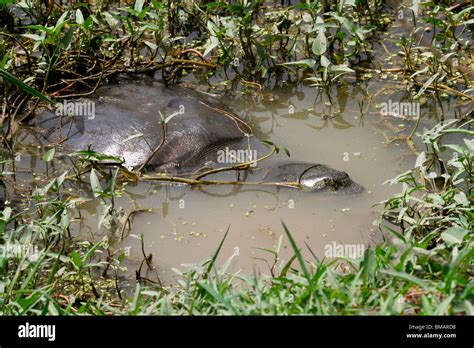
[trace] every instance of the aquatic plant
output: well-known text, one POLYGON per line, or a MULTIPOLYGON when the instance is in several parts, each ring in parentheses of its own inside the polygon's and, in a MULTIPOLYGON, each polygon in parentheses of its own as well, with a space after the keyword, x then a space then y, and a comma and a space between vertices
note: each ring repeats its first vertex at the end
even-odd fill
MULTIPOLYGON (((379 15, 386 7, 385 0, 304 1, 293 6, 242 0, 231 2, 137 0, 123 8, 112 2, 59 5, 55 2, 7 0, 0 4, 0 82, 2 141, 0 184, 0 313, 20 315, 33 314, 65 315, 88 314, 414 314, 422 315, 473 314, 473 229, 473 172, 474 148, 470 121, 462 125, 451 119, 430 130, 419 131, 420 117, 408 139, 418 132, 426 149, 418 155, 414 168, 389 181, 403 184, 402 192, 382 202, 383 210, 377 224, 386 237, 385 242, 366 250, 361 260, 346 259, 320 260, 306 244, 313 259, 305 260, 288 227, 282 228, 295 255, 281 265, 282 236, 273 250, 264 250, 275 259, 267 275, 227 272, 232 258, 218 268, 216 260, 225 238, 236 226, 228 230, 210 260, 177 272, 181 279, 175 284, 165 287, 159 279, 148 279, 141 274, 143 268, 152 266, 152 255, 145 252, 143 235, 139 236, 143 259, 134 279, 123 279, 125 251, 114 246, 132 226, 132 216, 140 210, 125 211, 115 203, 127 182, 136 180, 143 168, 134 173, 121 167, 121 160, 86 149, 70 156, 72 168, 59 174, 47 169, 45 175, 37 175, 31 189, 19 190, 15 162, 19 145, 15 137, 19 125, 32 117, 39 103, 92 95, 104 80, 127 74, 160 74, 166 84, 178 83, 189 71, 201 74, 210 85, 233 88, 240 84, 243 92, 253 93, 276 81, 299 80, 325 91, 330 101, 330 88, 361 72, 368 75, 390 72, 405 82, 414 99, 433 93, 442 110, 441 98, 447 93, 471 104, 473 100, 470 70, 472 51, 467 34, 473 23, 472 15, 474 7, 449 1, 420 3, 419 15, 409 17, 413 24, 410 34, 399 39, 400 52, 387 52, 390 57, 401 55, 402 67, 381 69, 371 55, 386 27, 399 13, 379 15), (82 206, 90 200, 100 203, 99 228, 104 227, 109 234, 101 240, 90 242, 71 235, 71 226, 80 223, 82 206), (444 139, 452 133, 465 137, 463 144, 448 144, 444 139)), ((142 176, 147 180, 175 181, 195 185, 205 184, 204 176, 218 172, 211 169, 192 178, 142 176)), ((43 162, 50 163, 56 156, 54 148, 41 148, 43 162)), ((280 148, 269 141, 271 155, 280 148)), ((247 163, 218 170, 241 169, 247 163)))
MULTIPOLYGON (((276 259, 268 275, 227 272, 233 257, 218 268, 216 259, 228 233, 232 233, 232 227, 227 231, 210 260, 176 272, 181 276, 176 284, 164 286, 157 280, 146 279, 138 272, 136 281, 120 278, 125 251, 111 247, 112 239, 120 237, 116 232, 94 243, 73 238, 69 234, 70 226, 80 220, 80 206, 90 197, 78 197, 67 190, 67 182, 73 182, 76 176, 65 173, 36 188, 32 196, 34 208, 31 212, 19 210, 7 202, 0 215, 0 236, 3 253, 0 257, 0 313, 5 314, 60 314, 64 315, 89 314, 123 314, 132 315, 155 314, 230 314, 245 315, 268 314, 392 314, 419 315, 474 314, 472 303, 474 267, 473 213, 474 148, 471 140, 466 138, 463 146, 442 143, 443 136, 454 133, 472 137, 473 133, 463 125, 455 127, 453 120, 420 134, 428 149, 417 159, 413 169, 391 180, 405 184, 401 193, 383 202, 384 210, 378 223, 382 231, 388 234, 385 243, 366 249, 362 259, 337 258, 320 260, 306 244, 314 259, 305 261, 289 230, 283 223, 283 229, 295 255, 282 264, 280 257, 283 235, 272 250, 265 250, 276 259), (452 151, 449 156, 441 158, 441 151, 452 151)), ((93 152, 80 153, 81 162, 90 172, 90 194, 105 200, 108 216, 118 224, 128 225, 128 217, 114 215, 109 202, 117 192, 116 170, 102 177, 107 182, 105 190, 99 179, 100 160, 108 160, 93 152)), ((152 257, 144 252, 142 236, 143 266, 151 267, 152 257)))

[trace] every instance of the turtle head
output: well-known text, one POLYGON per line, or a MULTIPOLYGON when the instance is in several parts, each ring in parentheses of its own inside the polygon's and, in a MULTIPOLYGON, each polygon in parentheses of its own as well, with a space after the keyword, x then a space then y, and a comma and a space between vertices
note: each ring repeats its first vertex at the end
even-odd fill
POLYGON ((340 191, 348 193, 357 193, 363 191, 364 187, 354 182, 346 172, 336 170, 321 164, 317 164, 309 167, 300 174, 298 181, 306 190, 313 191, 320 191, 324 190, 333 191, 340 191))

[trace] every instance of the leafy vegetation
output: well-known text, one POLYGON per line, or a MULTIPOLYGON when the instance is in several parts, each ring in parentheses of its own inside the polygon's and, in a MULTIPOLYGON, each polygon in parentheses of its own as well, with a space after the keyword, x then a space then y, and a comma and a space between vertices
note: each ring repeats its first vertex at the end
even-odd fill
MULTIPOLYGON (((44 93, 62 97, 93 92, 104 78, 123 73, 152 73, 159 70, 166 81, 175 82, 186 72, 198 68, 203 70, 207 77, 225 75, 228 81, 241 82, 246 88, 256 88, 284 74, 295 76, 295 67, 305 71, 309 82, 326 87, 342 76, 362 67, 377 70, 361 60, 361 56, 371 57, 375 46, 384 40, 380 35, 395 16, 405 16, 408 23, 413 16, 412 33, 400 39, 406 66, 395 69, 399 70, 418 87, 417 96, 431 86, 449 93, 465 94, 449 86, 469 88, 468 65, 464 62, 472 58, 465 32, 472 21, 470 17, 473 7, 450 6, 451 0, 440 3, 426 2, 421 4, 426 15, 418 23, 411 9, 400 8, 396 14, 373 15, 386 9, 385 1, 373 0, 306 1, 293 6, 264 5, 262 1, 212 2, 196 1, 182 2, 136 1, 129 6, 119 7, 113 2, 98 2, 94 5, 75 4, 66 9, 52 2, 46 7, 38 1, 22 1, 4 6, 3 19, 8 30, 1 33, 4 40, 0 46, 3 58, 0 67, 44 93), (424 34, 430 24, 437 33, 429 41, 424 34)), ((15 110, 19 100, 10 107, 15 110)))
MULTIPOLYGON (((336 314, 473 315, 474 282, 473 185, 474 149, 472 121, 447 120, 418 135, 425 146, 412 169, 388 182, 402 184, 402 192, 381 203, 383 210, 377 223, 387 240, 367 250, 361 260, 345 259, 321 260, 306 246, 314 258, 305 261, 291 234, 291 227, 282 226, 295 254, 279 269, 273 267, 269 275, 256 273, 252 276, 227 272, 231 259, 218 268, 215 262, 225 237, 210 260, 178 272, 181 280, 167 287, 142 277, 141 268, 151 264, 151 256, 145 253, 135 279, 123 279, 125 253, 110 246, 127 226, 129 217, 115 204, 131 174, 118 170, 119 160, 85 149, 71 156, 72 168, 62 173, 49 172, 35 179, 31 192, 22 192, 15 167, 16 151, 21 145, 16 137, 19 126, 32 116, 40 102, 53 103, 55 99, 74 98, 93 94, 105 79, 112 79, 122 74, 159 74, 167 84, 175 83, 190 72, 200 75, 209 83, 250 92, 261 89, 276 80, 299 80, 326 92, 330 100, 330 89, 346 77, 367 78, 374 74, 397 74, 395 78, 404 82, 415 100, 432 92, 441 107, 443 94, 451 95, 472 104, 472 52, 466 32, 473 23, 473 6, 459 6, 454 1, 424 2, 418 16, 409 8, 385 14, 386 1, 369 0, 305 1, 293 6, 265 5, 263 1, 239 1, 231 2, 138 0, 122 8, 113 2, 101 1, 91 4, 74 3, 65 8, 52 1, 13 0, 0 3, 0 79, 2 141, 0 183, 0 313, 5 315, 48 314, 52 315, 101 314, 336 314), (80 220, 82 204, 90 199, 101 202, 99 225, 111 233, 95 244, 72 237, 70 228, 80 220), (384 45, 384 30, 398 16, 403 16, 407 25, 411 25, 410 35, 398 39, 399 54, 387 51, 392 68, 382 68, 372 56, 376 45, 384 45), (462 144, 451 144, 444 139, 454 134, 464 138, 462 144), (9 196, 9 188, 24 195, 9 196)), ((54 148, 43 150, 42 159, 47 165, 55 159, 54 148)), ((280 238, 271 255, 278 261, 284 239, 280 238)), ((418 121, 411 135, 418 130, 418 121)))
MULTIPOLYGON (((382 231, 392 234, 383 244, 367 249, 361 260, 346 259, 320 260, 314 254, 314 259, 305 261, 288 228, 282 225, 295 254, 281 269, 274 267, 269 275, 256 274, 252 276, 226 272, 232 257, 219 268, 214 264, 225 237, 211 260, 182 271, 177 284, 166 287, 144 280, 137 282, 130 296, 130 282, 119 278, 124 251, 111 251, 109 236, 96 244, 71 240, 68 232, 82 198, 75 198, 64 186, 69 177, 67 172, 36 189, 33 197, 37 214, 15 213, 9 205, 2 210, 0 235, 4 246, 17 251, 13 257, 1 257, 1 294, 0 311, 4 314, 250 314, 421 314, 429 315, 473 314, 474 277, 473 180, 474 149, 472 140, 465 140, 465 146, 441 144, 442 136, 451 133, 473 134, 464 127, 452 128, 453 120, 421 134, 429 150, 420 155, 413 169, 391 181, 404 183, 403 192, 384 202, 384 210, 379 224, 382 231), (443 162, 438 153, 450 149, 454 155, 443 162), (27 251, 33 246, 37 248, 34 254, 27 251)), ((103 189, 95 170, 91 168, 90 177, 93 194, 107 200, 102 222, 110 225, 118 220, 113 205, 115 174, 109 176, 107 189, 103 189)), ((282 236, 271 253, 277 259, 282 243, 282 236)), ((150 257, 144 254, 144 262, 149 263, 150 257)))

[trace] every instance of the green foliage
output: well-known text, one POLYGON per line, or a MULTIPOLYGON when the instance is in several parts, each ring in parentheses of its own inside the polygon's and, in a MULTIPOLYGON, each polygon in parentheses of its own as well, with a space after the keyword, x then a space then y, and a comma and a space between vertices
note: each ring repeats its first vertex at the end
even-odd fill
POLYGON ((13 85, 18 87, 27 93, 28 93, 48 103, 53 104, 55 103, 49 98, 35 89, 31 87, 11 74, 1 68, 0 69, 0 77, 7 81, 13 85))
MULTIPOLYGON (((284 263, 277 262, 283 238, 279 240, 274 250, 263 250, 276 258, 269 275, 255 274, 251 276, 227 272, 232 258, 217 268, 216 261, 229 229, 210 260, 177 272, 181 277, 175 286, 165 287, 147 282, 137 273, 137 280, 120 280, 124 252, 110 248, 110 240, 127 226, 128 218, 115 202, 123 189, 119 174, 122 161, 88 149, 72 155, 73 168, 37 184, 25 209, 3 201, 0 213, 0 245, 4 251, 0 256, 0 313, 5 315, 156 314, 231 314, 243 315, 308 314, 328 315, 351 314, 455 315, 474 314, 473 178, 474 146, 469 122, 456 128, 455 121, 447 121, 419 135, 426 148, 417 158, 414 168, 389 181, 394 184, 402 184, 402 192, 384 201, 379 226, 390 237, 382 244, 366 250, 362 260, 341 259, 319 260, 308 246, 312 259, 305 260, 288 227, 282 226, 294 254, 284 263), (91 200, 100 203, 98 229, 104 228, 111 234, 95 243, 72 238, 70 227, 81 219, 81 204, 91 200), (445 135, 460 134, 466 138, 462 144, 444 143, 445 135)), ((41 1, 7 1, 0 3, 2 12, 17 5, 31 24, 26 26, 10 21, 2 33, 0 70, 6 101, 4 115, 16 114, 26 99, 33 96, 50 104, 53 92, 58 97, 85 90, 91 94, 104 78, 122 73, 161 71, 166 82, 176 82, 188 69, 207 68, 207 77, 223 73, 227 79, 258 86, 273 74, 301 78, 316 87, 327 90, 345 75, 353 73, 362 54, 369 55, 387 18, 378 17, 384 1, 369 0, 305 1, 294 6, 268 5, 261 1, 209 2, 167 2, 137 0, 129 6, 115 8, 103 1, 95 5, 73 4, 65 9, 45 6, 41 1)), ((463 61, 470 61, 469 41, 462 38, 467 27, 472 24, 472 6, 456 12, 441 3, 423 2, 420 22, 413 16, 413 32, 399 41, 404 62, 402 73, 416 85, 415 99, 434 89, 438 100, 441 88, 469 100, 471 84, 461 69, 463 61), (418 44, 427 24, 434 33, 428 45, 418 44), (464 82, 466 89, 458 88, 464 82)), ((55 149, 43 153, 42 160, 48 163, 54 161, 55 149)), ((1 187, 12 173, 5 169, 0 174, 1 187)), ((269 141, 263 141, 277 152, 281 149, 269 141)), ((2 169, 12 164, 2 159, 2 169)), ((161 120, 164 127, 173 115, 161 120)))
MULTIPOLYGON (((228 229, 211 259, 182 271, 175 270, 180 277, 176 285, 165 287, 143 282, 120 281, 118 277, 124 256, 122 251, 111 253, 108 236, 94 244, 70 239, 68 231, 74 220, 74 212, 86 198, 72 198, 65 187, 72 178, 65 173, 36 189, 34 196, 37 214, 31 218, 26 212, 16 214, 9 205, 0 213, 0 235, 3 248, 10 251, 0 259, 0 310, 1 314, 122 315, 174 314, 211 315, 276 315, 280 314, 353 315, 381 314, 428 315, 474 314, 472 299, 474 295, 473 278, 474 273, 473 196, 472 188, 474 151, 472 140, 465 138, 464 145, 442 144, 443 135, 456 133, 472 136, 465 124, 453 129, 454 121, 448 121, 420 134, 428 149, 417 159, 413 169, 393 179, 390 183, 403 183, 403 192, 385 201, 380 223, 382 230, 393 235, 385 243, 366 249, 362 260, 345 259, 319 260, 308 246, 313 259, 305 261, 288 227, 283 224, 283 229, 294 254, 286 263, 275 262, 270 275, 255 274, 251 276, 227 272, 233 256, 218 268, 216 262, 227 234, 232 232, 228 229), (440 158, 441 151, 451 151, 457 155, 440 158), (125 289, 136 288, 132 295, 126 295, 125 289), (33 255, 28 252, 27 246, 35 246, 33 255), (24 251, 11 254, 11 250, 24 251)), ((89 167, 92 195, 113 206, 113 196, 119 193, 116 172, 102 173, 95 159, 109 159, 88 149, 78 155, 81 160, 80 172, 89 167), (93 162, 97 169, 90 168, 93 162)), ((283 236, 273 250, 263 250, 279 260, 283 236)), ((114 212, 106 214, 113 220, 114 212)))

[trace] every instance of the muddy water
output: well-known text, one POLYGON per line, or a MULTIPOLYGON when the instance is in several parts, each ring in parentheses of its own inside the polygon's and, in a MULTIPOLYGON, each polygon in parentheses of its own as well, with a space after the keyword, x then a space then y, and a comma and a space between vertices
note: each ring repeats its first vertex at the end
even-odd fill
MULTIPOLYGON (((290 189, 256 186, 244 186, 184 187, 143 182, 135 186, 128 186, 125 193, 115 204, 123 207, 126 213, 139 209, 146 210, 133 216, 132 228, 121 242, 116 235, 115 246, 130 252, 126 262, 132 276, 143 258, 140 242, 135 236, 144 235, 145 253, 152 253, 156 269, 144 275, 153 280, 158 276, 167 283, 172 282, 175 276, 172 268, 184 269, 182 265, 201 262, 211 257, 228 227, 229 232, 217 262, 221 264, 234 254, 231 269, 251 273, 254 267, 267 274, 273 256, 260 248, 272 249, 283 234, 282 221, 286 224, 306 257, 311 258, 305 243, 321 258, 333 245, 366 246, 380 241, 382 237, 373 223, 381 206, 373 206, 401 189, 382 184, 411 167, 416 156, 404 141, 389 141, 395 136, 410 133, 415 124, 413 117, 401 117, 395 113, 381 117, 379 103, 410 101, 405 87, 391 74, 380 74, 380 80, 363 81, 364 73, 358 73, 356 82, 352 76, 347 76, 350 82, 333 87, 331 98, 310 87, 281 84, 271 90, 255 91, 249 94, 234 92, 220 97, 222 102, 252 125, 260 139, 267 139, 290 151, 291 160, 326 164, 349 173, 352 179, 366 188, 363 193, 351 195, 303 192, 290 189)), ((97 231, 97 205, 89 204, 82 216, 86 219, 75 232, 91 241, 111 233, 104 230, 97 231)), ((434 100, 427 99, 422 103, 420 128, 429 127, 440 119, 434 100)), ((388 64, 395 68, 403 64, 400 58, 385 62, 388 52, 376 45, 376 59, 381 65, 388 64)), ((445 97, 443 107, 449 118, 460 107, 445 97)), ((293 255, 285 236, 280 257, 282 263, 293 255)), ((280 153, 277 158, 270 159, 262 164, 267 168, 287 156, 280 153)), ((234 180, 236 174, 230 173, 218 178, 234 180)), ((396 46, 384 41, 389 51, 397 51, 396 46)), ((393 26, 406 33, 401 20, 393 26)), ((386 35, 402 35, 396 30, 386 35)), ((190 85, 196 85, 199 81, 190 79, 190 85)), ((37 166, 36 162, 25 166, 37 166)))
MULTIPOLYGON (((368 109, 361 113, 357 95, 363 90, 356 83, 334 92, 333 107, 328 106, 327 97, 319 96, 314 88, 301 86, 296 90, 292 87, 281 87, 258 95, 246 96, 235 94, 223 101, 253 126, 261 139, 267 139, 289 150, 292 161, 299 161, 326 164, 349 173, 352 179, 365 187, 365 192, 352 195, 304 192, 292 189, 256 186, 224 186, 188 187, 142 183, 127 188, 125 194, 116 202, 128 212, 136 208, 148 210, 134 215, 132 231, 116 246, 129 252, 128 265, 131 272, 135 270, 143 258, 140 242, 135 236, 144 235, 146 253, 153 253, 153 264, 157 267, 148 277, 152 279, 158 275, 162 281, 171 282, 174 276, 172 268, 184 269, 182 265, 201 262, 211 257, 229 226, 229 233, 218 259, 220 264, 233 255, 232 269, 251 273, 255 266, 265 273, 269 272, 267 262, 272 263, 272 255, 258 248, 272 249, 283 234, 282 221, 286 224, 300 247, 306 243, 319 257, 324 257, 330 246, 339 245, 365 246, 380 241, 381 237, 373 223, 380 208, 372 206, 395 193, 400 188, 383 185, 385 181, 408 169, 415 156, 404 143, 387 143, 386 137, 401 129, 410 128, 410 121, 383 120, 368 109)), ((108 232, 96 233, 96 218, 92 217, 82 230, 82 234, 89 239, 97 239, 108 232)), ((280 258, 283 262, 292 256, 291 249, 285 236, 280 258)), ((284 153, 262 163, 266 168, 287 157, 284 153)), ((220 175, 219 179, 235 180, 235 173, 220 175)), ((89 212, 94 216, 97 207, 89 205, 89 212)), ((308 259, 311 254, 304 250, 308 259)))

